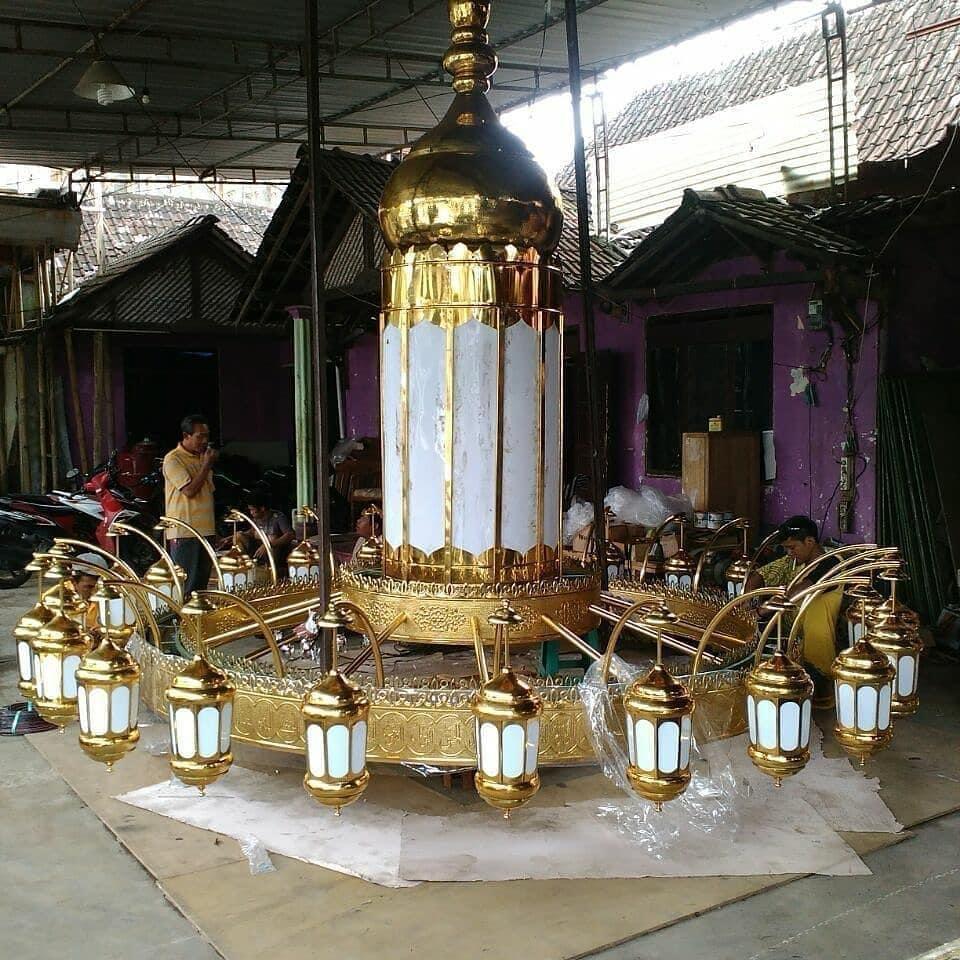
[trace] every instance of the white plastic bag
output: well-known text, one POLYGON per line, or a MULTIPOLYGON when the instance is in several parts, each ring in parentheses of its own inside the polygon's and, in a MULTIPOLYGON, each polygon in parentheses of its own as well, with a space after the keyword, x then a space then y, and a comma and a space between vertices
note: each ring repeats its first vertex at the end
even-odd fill
POLYGON ((686 496, 670 496, 650 486, 644 486, 639 492, 623 486, 617 486, 609 491, 604 502, 613 512, 616 517, 625 522, 636 524, 651 528, 657 527, 673 514, 680 513, 692 515, 692 505, 686 496))
POLYGON ((579 499, 575 499, 568 510, 564 513, 562 529, 564 545, 571 545, 576 534, 593 521, 594 513, 592 504, 579 499))

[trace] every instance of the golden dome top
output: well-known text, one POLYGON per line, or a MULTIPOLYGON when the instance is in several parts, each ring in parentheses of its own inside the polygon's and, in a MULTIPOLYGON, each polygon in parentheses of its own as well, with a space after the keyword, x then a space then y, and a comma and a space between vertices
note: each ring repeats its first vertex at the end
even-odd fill
POLYGON ((452 77, 456 96, 440 123, 418 141, 388 181, 380 202, 380 223, 389 250, 415 245, 466 243, 512 244, 521 248, 535 247, 543 255, 553 251, 559 240, 563 214, 556 188, 521 140, 502 126, 485 96, 498 63, 485 29, 489 16, 490 0, 447 0, 453 41, 442 62, 452 77))

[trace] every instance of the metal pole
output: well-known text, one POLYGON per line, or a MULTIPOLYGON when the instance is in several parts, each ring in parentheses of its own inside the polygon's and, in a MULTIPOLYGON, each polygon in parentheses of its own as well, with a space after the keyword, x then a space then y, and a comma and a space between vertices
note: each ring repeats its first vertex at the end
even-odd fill
POLYGON ((297 506, 314 506, 316 499, 315 487, 314 418, 313 372, 310 327, 312 320, 310 316, 304 316, 299 309, 290 311, 293 329, 295 404, 296 468, 297 506))
POLYGON ((312 313, 312 352, 315 394, 315 446, 317 481, 317 504, 319 547, 324 561, 321 566, 319 598, 322 609, 326 609, 331 594, 327 559, 330 555, 330 517, 329 502, 327 400, 327 347, 325 305, 323 295, 323 279, 320 269, 323 245, 323 182, 320 170, 319 158, 322 150, 322 132, 319 99, 319 23, 318 0, 306 0, 306 63, 308 142, 310 164, 312 313))
POLYGON ((591 448, 591 474, 594 511, 594 541, 603 590, 607 588, 608 580, 606 566, 606 530, 603 500, 606 488, 606 450, 601 448, 601 424, 599 386, 597 382, 597 366, 589 221, 589 206, 585 154, 581 117, 581 80, 577 20, 576 0, 565 0, 565 20, 569 77, 573 109, 574 137, 574 152, 581 286, 587 361, 586 372, 591 448))

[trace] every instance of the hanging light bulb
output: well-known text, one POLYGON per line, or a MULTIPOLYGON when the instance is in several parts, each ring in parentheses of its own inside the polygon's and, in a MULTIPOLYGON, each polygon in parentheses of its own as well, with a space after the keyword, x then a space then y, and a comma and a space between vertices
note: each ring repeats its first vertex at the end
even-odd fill
POLYGON ((182 623, 193 627, 197 653, 189 664, 174 679, 165 692, 171 736, 171 770, 186 785, 197 786, 202 794, 206 787, 228 771, 232 763, 231 742, 233 705, 236 689, 225 673, 207 661, 202 631, 202 619, 216 608, 206 599, 194 592, 181 611, 182 623))
POLYGON ((835 737, 842 748, 849 754, 859 758, 861 767, 868 758, 888 745, 892 737, 891 705, 895 670, 886 655, 873 646, 864 620, 862 624, 864 632, 857 643, 838 654, 832 665, 832 672, 835 682, 836 712, 835 737))
POLYGON ((76 671, 80 731, 79 742, 85 753, 93 759, 106 765, 109 772, 115 762, 134 749, 139 739, 138 719, 140 680, 141 671, 137 661, 107 635, 98 646, 84 656, 76 671))
POLYGON ((370 700, 337 669, 337 655, 341 633, 352 621, 332 600, 323 616, 316 621, 318 627, 328 632, 332 649, 331 670, 307 692, 301 707, 306 747, 306 770, 303 781, 305 790, 321 804, 334 807, 335 814, 339 815, 342 808, 358 799, 367 787, 370 777, 366 767, 366 747, 370 700))
POLYGON ((44 602, 44 584, 42 575, 49 565, 49 560, 35 557, 25 569, 38 573, 38 597, 36 605, 20 617, 13 630, 13 634, 16 646, 19 679, 18 690, 27 701, 32 701, 36 694, 33 669, 34 659, 31 644, 36 638, 39 630, 54 617, 54 613, 44 602))
POLYGON ((495 629, 495 646, 503 648, 503 664, 498 674, 482 685, 473 699, 477 756, 475 786, 480 797, 508 818, 513 810, 528 802, 540 789, 538 766, 542 702, 525 680, 516 674, 509 664, 509 631, 523 619, 507 600, 503 600, 499 609, 486 619, 495 629))
POLYGON ((801 771, 810 760, 809 742, 814 684, 804 668, 785 653, 782 635, 782 617, 793 605, 784 598, 773 598, 765 604, 766 609, 778 616, 776 649, 772 656, 753 667, 745 681, 749 739, 748 754, 754 765, 763 773, 774 778, 775 786, 779 787, 783 779, 801 771))
POLYGON ((682 517, 677 520, 679 531, 678 551, 664 562, 664 576, 667 587, 676 589, 687 590, 691 588, 696 570, 696 564, 684 548, 684 533, 687 520, 682 517))
POLYGON ((673 800, 685 791, 691 779, 689 765, 694 701, 687 687, 673 677, 665 668, 662 661, 662 631, 678 621, 678 616, 661 600, 646 612, 641 619, 647 626, 655 629, 657 634, 657 656, 655 664, 645 676, 637 677, 626 690, 623 697, 626 721, 629 762, 627 773, 632 789, 660 811, 664 803, 673 800))
POLYGON ((63 596, 65 588, 62 582, 59 589, 61 611, 38 629, 36 636, 31 643, 33 654, 33 676, 36 692, 34 702, 37 710, 44 719, 62 729, 73 720, 77 713, 77 690, 76 671, 83 656, 90 650, 92 643, 88 635, 83 632, 76 621, 63 612, 63 596))
POLYGON ((84 71, 74 89, 75 96, 96 101, 101 107, 135 97, 135 89, 127 84, 114 64, 101 56, 84 71))

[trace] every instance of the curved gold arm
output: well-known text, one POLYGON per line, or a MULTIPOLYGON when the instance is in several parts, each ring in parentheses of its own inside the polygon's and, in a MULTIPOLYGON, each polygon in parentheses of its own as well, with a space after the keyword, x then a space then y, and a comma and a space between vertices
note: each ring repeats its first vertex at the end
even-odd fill
POLYGON ((878 548, 876 544, 853 544, 842 546, 830 551, 826 551, 796 571, 793 577, 786 586, 788 593, 823 561, 824 557, 829 556, 837 557, 852 554, 854 555, 836 566, 834 570, 846 567, 854 563, 859 559, 871 556, 875 550, 888 551, 897 549, 888 547, 878 548))
POLYGON ((337 606, 348 611, 358 618, 370 643, 375 665, 375 681, 378 687, 383 687, 385 680, 382 656, 380 644, 392 634, 406 618, 406 614, 400 614, 386 629, 382 635, 378 636, 367 616, 359 606, 350 601, 345 600, 338 603, 337 606))
MULTIPOLYGON (((217 597, 227 600, 231 604, 239 607, 253 619, 257 624, 266 641, 271 652, 276 676, 282 679, 285 675, 285 669, 280 650, 272 631, 262 616, 252 605, 235 594, 230 593, 224 590, 205 590, 197 592, 200 597, 217 597)), ((197 640, 199 649, 206 651, 206 641, 198 636, 197 640)))
POLYGON ((489 682, 490 676, 486 660, 480 629, 479 621, 476 616, 471 616, 471 624, 475 654, 477 659, 481 683, 489 682))
POLYGON ((172 578, 179 604, 183 604, 183 596, 182 585, 179 578, 176 565, 171 556, 160 544, 145 532, 133 526, 119 521, 115 520, 111 523, 108 533, 115 528, 130 533, 136 534, 145 540, 157 550, 162 560, 167 567, 172 578))
POLYGON ((725 523, 720 527, 715 530, 703 548, 698 559, 697 565, 692 585, 692 592, 696 593, 699 589, 699 585, 706 559, 713 545, 720 536, 729 529, 733 527, 746 526, 748 523, 747 519, 740 517, 725 523))
POLYGON ((248 523, 248 524, 261 542, 265 550, 271 573, 272 584, 276 585, 278 581, 277 569, 272 546, 265 532, 254 522, 252 518, 233 507, 227 515, 228 522, 233 517, 239 518, 248 523))
MULTIPOLYGON (((120 568, 130 579, 139 583, 141 579, 132 568, 120 558, 98 545, 91 544, 85 541, 70 538, 56 537, 53 543, 71 545, 82 549, 86 552, 91 552, 103 557, 110 563, 120 568)), ((67 558, 67 563, 73 563, 73 558, 67 558)), ((65 559, 61 557, 55 559, 65 559)))
POLYGON ((682 513, 677 513, 670 516, 661 523, 654 531, 650 539, 650 547, 645 551, 638 578, 641 583, 645 580, 647 565, 650 551, 655 544, 658 543, 665 529, 670 523, 683 521, 686 522, 686 515, 682 513))
POLYGON ((605 686, 608 681, 613 656, 616 645, 628 621, 639 610, 654 605, 659 601, 647 599, 633 603, 625 609, 614 626, 609 638, 601 663, 601 681, 605 686))
POLYGON ((160 517, 160 526, 165 529, 170 526, 179 527, 183 528, 189 531, 192 535, 198 539, 210 558, 213 569, 216 573, 219 589, 225 591, 225 585, 222 573, 220 569, 216 552, 205 537, 201 536, 195 528, 186 522, 178 519, 169 517, 164 515, 160 517))
POLYGON ((762 555, 764 550, 780 536, 779 526, 763 540, 757 548, 749 562, 744 578, 744 587, 755 570, 757 562, 762 555))

